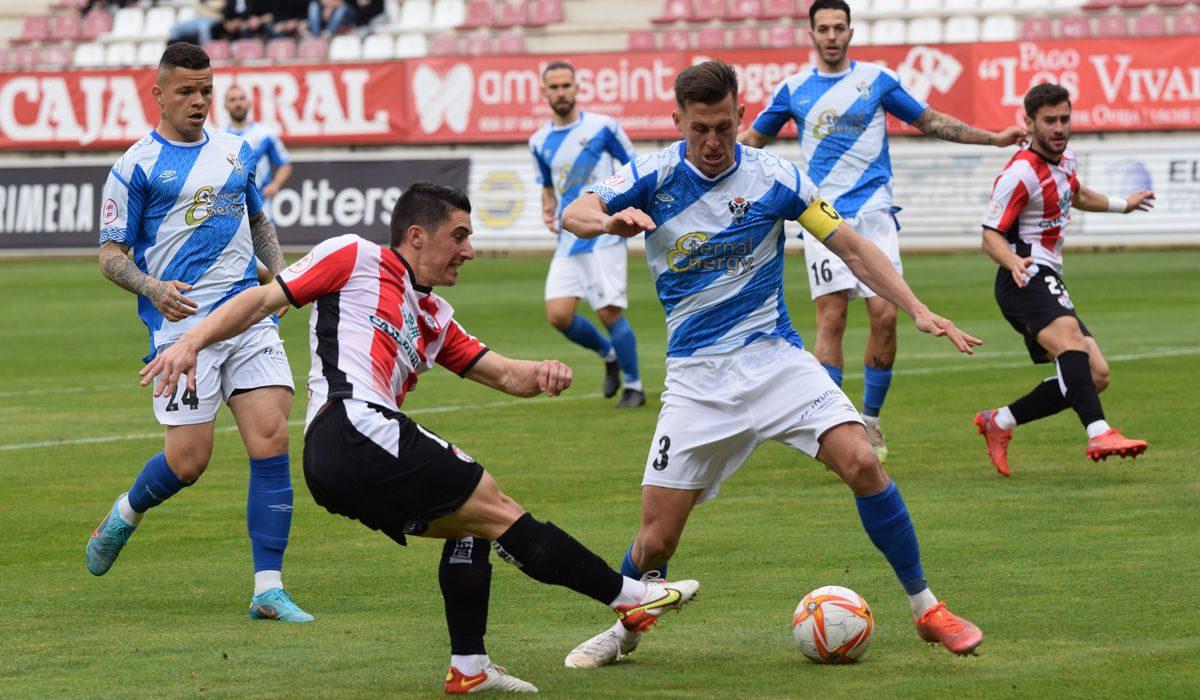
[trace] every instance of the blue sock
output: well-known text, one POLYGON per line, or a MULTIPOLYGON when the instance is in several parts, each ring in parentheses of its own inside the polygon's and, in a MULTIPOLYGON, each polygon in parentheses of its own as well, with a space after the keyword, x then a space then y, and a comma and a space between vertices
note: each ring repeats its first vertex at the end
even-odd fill
POLYGON ((287 545, 293 507, 293 493, 290 476, 290 461, 288 453, 263 459, 250 459, 250 473, 247 506, 247 525, 252 547, 254 571, 281 570, 284 551, 287 545))
POLYGON ((892 370, 881 370, 868 366, 864 366, 864 376, 863 415, 877 417, 880 413, 892 379, 892 370))
POLYGON ((872 542, 885 556, 908 594, 915 595, 927 587, 920 559, 918 543, 914 527, 898 488, 892 482, 883 492, 870 496, 856 496, 856 503, 862 523, 872 542))
POLYGON ((822 364, 822 366, 833 380, 838 387, 842 387, 843 377, 843 368, 831 365, 822 364))
MULTIPOLYGON (((631 543, 625 554, 620 569, 620 573, 624 576, 637 580, 641 580, 645 572, 641 571, 634 563, 632 559, 632 549, 633 545, 631 543)), ((667 563, 665 562, 657 569, 660 578, 666 578, 667 572, 667 563)))
POLYGON ((612 344, 600 332, 595 325, 577 313, 573 318, 570 325, 562 332, 568 339, 584 347, 594 351, 602 357, 606 356, 612 348, 612 344))
POLYGON ((606 327, 611 338, 612 346, 615 350, 618 363, 623 372, 625 383, 630 384, 640 380, 636 344, 636 338, 633 330, 626 318, 622 316, 613 324, 606 327))
POLYGON ((128 496, 131 509, 142 514, 149 509, 160 504, 190 484, 181 480, 170 470, 164 453, 160 452, 149 459, 131 487, 128 496))

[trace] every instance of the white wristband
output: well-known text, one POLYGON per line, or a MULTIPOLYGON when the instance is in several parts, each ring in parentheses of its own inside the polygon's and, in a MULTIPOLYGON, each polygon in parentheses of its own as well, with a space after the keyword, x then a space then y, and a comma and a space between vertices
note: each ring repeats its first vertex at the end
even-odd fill
POLYGON ((1128 206, 1128 199, 1124 197, 1109 195, 1107 197, 1107 211, 1115 213, 1125 213, 1128 206))

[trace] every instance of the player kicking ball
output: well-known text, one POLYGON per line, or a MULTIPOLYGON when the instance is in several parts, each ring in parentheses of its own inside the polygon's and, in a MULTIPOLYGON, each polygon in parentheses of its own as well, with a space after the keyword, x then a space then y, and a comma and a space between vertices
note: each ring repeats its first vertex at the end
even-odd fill
POLYGON ((1109 367, 1096 341, 1079 318, 1063 279, 1063 239, 1072 207, 1092 212, 1128 213, 1153 208, 1154 193, 1138 189, 1126 197, 1102 195, 1079 184, 1076 158, 1067 145, 1071 130, 1071 104, 1068 91, 1059 85, 1041 84, 1031 89, 1024 98, 1025 120, 1032 142, 1012 158, 995 183, 983 223, 982 248, 998 265, 994 295, 1006 320, 1023 335, 1033 363, 1055 363, 1056 374, 1038 384, 1032 391, 1007 406, 979 412, 973 422, 985 439, 990 460, 1001 475, 1011 476, 1006 450, 1016 427, 1072 408, 1087 431, 1086 456, 1097 462, 1110 456, 1135 457, 1148 449, 1146 441, 1129 439, 1107 423, 1098 394, 1109 385, 1109 367))

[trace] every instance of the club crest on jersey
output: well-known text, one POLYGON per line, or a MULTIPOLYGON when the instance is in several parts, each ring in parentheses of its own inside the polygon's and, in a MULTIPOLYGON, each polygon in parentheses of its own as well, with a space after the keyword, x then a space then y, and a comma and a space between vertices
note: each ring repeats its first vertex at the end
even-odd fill
POLYGON ((226 159, 234 168, 239 175, 243 175, 243 165, 239 157, 233 153, 227 155, 226 159))
POLYGON ((1000 217, 1004 210, 1004 205, 999 201, 994 199, 990 201, 986 210, 986 214, 987 218, 992 220, 997 219, 1000 217))
POLYGON ((856 88, 860 94, 860 98, 865 100, 870 98, 872 90, 871 82, 865 80, 857 84, 856 88))
POLYGON ((451 445, 451 448, 454 455, 462 461, 469 463, 474 463, 475 460, 468 454, 456 445, 451 445))
POLYGON ((728 202, 728 207, 733 216, 733 221, 740 221, 745 215, 751 202, 741 197, 736 197, 728 202))

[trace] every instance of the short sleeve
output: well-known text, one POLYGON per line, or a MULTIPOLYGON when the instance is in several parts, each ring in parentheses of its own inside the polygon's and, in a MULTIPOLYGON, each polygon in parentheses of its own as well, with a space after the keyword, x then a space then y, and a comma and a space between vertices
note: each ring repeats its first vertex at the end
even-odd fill
POLYGON ((460 376, 464 376, 489 349, 476 338, 465 331, 457 321, 451 320, 445 327, 445 334, 441 349, 438 353, 435 361, 440 365, 460 376))
POLYGON ((348 281, 357 263, 360 238, 350 234, 322 241, 302 258, 286 268, 277 275, 276 279, 283 288, 290 302, 297 307, 301 307, 323 296, 341 289, 348 281))
POLYGON ((895 116, 906 123, 911 124, 928 108, 928 104, 914 96, 895 74, 889 72, 884 74, 886 78, 885 92, 881 100, 882 105, 886 112, 895 116))
POLYGON ((553 177, 548 163, 544 161, 539 153, 538 147, 531 140, 530 145, 531 156, 534 162, 537 182, 544 187, 553 187, 553 177))
POLYGON ((1014 228, 1021 212, 1029 200, 1029 191, 1022 179, 1013 167, 1009 167, 997 178, 982 222, 983 226, 1005 234, 1014 228))
POLYGON ((772 100, 766 109, 758 115, 753 124, 752 128, 762 134, 772 137, 776 136, 789 119, 793 118, 790 103, 791 91, 786 82, 782 82, 773 90, 772 100))
POLYGON ((603 181, 589 186, 586 191, 596 193, 605 204, 608 212, 612 213, 630 207, 635 207, 644 211, 649 211, 657 180, 657 170, 651 167, 655 161, 656 156, 650 155, 625 164, 617 173, 603 181))
POLYGON ((123 177, 120 171, 123 161, 119 162, 111 169, 103 189, 100 217, 101 224, 99 240, 100 244, 110 241, 133 247, 141 227, 141 219, 146 190, 147 181, 139 165, 134 165, 129 172, 129 178, 123 177))

